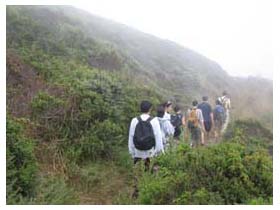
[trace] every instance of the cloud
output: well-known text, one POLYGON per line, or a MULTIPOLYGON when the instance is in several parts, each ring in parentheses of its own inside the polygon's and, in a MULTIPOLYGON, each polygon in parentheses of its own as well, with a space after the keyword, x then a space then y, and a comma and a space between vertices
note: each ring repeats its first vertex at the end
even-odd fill
POLYGON ((271 42, 272 26, 272 18, 271 16, 272 4, 271 0, 213 0, 209 1, 205 0, 190 0, 186 1, 172 0, 161 1, 157 0, 150 1, 146 0, 138 1, 121 0, 117 1, 111 1, 105 0, 101 1, 93 0, 90 4, 83 2, 75 3, 75 6, 82 8, 93 13, 128 25, 143 31, 165 39, 169 39, 191 49, 195 50, 217 62, 230 74, 243 76, 252 75, 258 75, 272 79, 272 46, 271 42))

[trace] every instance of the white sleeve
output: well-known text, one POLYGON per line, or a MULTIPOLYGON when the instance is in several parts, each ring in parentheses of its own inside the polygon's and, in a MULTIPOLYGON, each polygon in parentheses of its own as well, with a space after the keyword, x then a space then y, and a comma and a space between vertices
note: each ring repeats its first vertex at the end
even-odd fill
POLYGON ((158 120, 153 120, 153 124, 151 121, 152 124, 155 138, 156 147, 155 145, 155 151, 156 153, 162 151, 164 151, 163 146, 163 142, 162 135, 159 122, 158 120))
POLYGON ((132 119, 130 126, 129 133, 128 146, 129 152, 134 158, 135 151, 135 147, 133 141, 134 134, 135 132, 135 128, 137 123, 137 119, 133 118, 135 119, 132 119))
POLYGON ((170 135, 174 135, 175 130, 173 125, 171 123, 169 119, 168 121, 167 119, 166 124, 167 135, 172 136, 170 135))
POLYGON ((199 108, 198 110, 198 115, 201 125, 204 121, 202 112, 199 108))

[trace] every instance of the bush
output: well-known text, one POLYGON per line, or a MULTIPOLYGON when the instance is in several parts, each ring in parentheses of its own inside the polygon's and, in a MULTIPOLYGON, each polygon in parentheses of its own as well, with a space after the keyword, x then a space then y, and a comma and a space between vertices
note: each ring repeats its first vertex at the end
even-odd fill
POLYGON ((224 202, 220 195, 217 193, 207 191, 205 188, 202 188, 197 190, 193 193, 186 191, 183 193, 182 193, 180 197, 175 200, 175 204, 180 205, 184 205, 188 204, 195 205, 211 205, 220 204, 224 203, 224 202))
POLYGON ((144 176, 139 185, 139 203, 142 204, 173 204, 175 198, 180 195, 183 191, 183 190, 189 186, 189 178, 187 174, 183 173, 180 171, 176 172, 173 174, 168 174, 168 172, 163 169, 160 170, 162 170, 160 175, 156 177, 154 177, 144 176))
POLYGON ((24 136, 23 131, 23 126, 19 123, 15 121, 10 117, 8 115, 7 119, 6 130, 6 137, 7 145, 6 149, 7 171, 7 204, 13 204, 19 202, 21 198, 34 196, 36 184, 37 182, 36 177, 37 169, 37 165, 34 153, 34 145, 33 140, 24 136))
POLYGON ((249 201, 248 204, 251 205, 272 205, 273 203, 273 201, 272 197, 268 198, 269 199, 265 199, 261 197, 259 198, 255 198, 249 201))
POLYGON ((32 99, 31 106, 33 115, 40 115, 47 114, 44 112, 49 112, 54 109, 56 109, 66 104, 65 103, 65 102, 59 98, 56 97, 48 94, 47 92, 39 91, 37 95, 32 99))
POLYGON ((75 145, 79 148, 81 148, 81 159, 86 160, 95 160, 99 158, 113 158, 115 154, 114 155, 114 150, 116 146, 120 145, 122 136, 121 130, 118 125, 108 120, 105 120, 105 121, 97 123, 91 127, 81 139, 78 145, 75 145))
POLYGON ((142 204, 245 204, 254 202, 257 203, 269 203, 269 200, 272 196, 272 180, 272 159, 267 152, 262 149, 248 150, 245 145, 233 141, 231 142, 223 142, 220 144, 204 148, 190 149, 187 145, 183 144, 179 145, 178 148, 156 158, 152 160, 160 165, 160 171, 156 174, 147 173, 139 178, 139 196, 135 203, 142 204))

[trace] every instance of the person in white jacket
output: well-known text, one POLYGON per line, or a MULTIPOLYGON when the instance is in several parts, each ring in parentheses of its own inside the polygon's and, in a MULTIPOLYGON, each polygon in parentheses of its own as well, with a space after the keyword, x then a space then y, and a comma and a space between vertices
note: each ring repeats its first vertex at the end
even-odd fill
POLYGON ((162 105, 160 105, 157 109, 157 118, 159 122, 161 130, 162 135, 162 139, 164 148, 165 149, 169 142, 168 141, 170 137, 174 135, 175 129, 174 131, 174 126, 172 125, 170 120, 168 118, 164 117, 165 113, 165 107, 162 105))
MULTIPOLYGON (((134 139, 135 129, 137 125, 139 122, 137 118, 138 117, 136 117, 132 119, 130 126, 129 133, 128 146, 129 152, 133 158, 134 160, 134 164, 141 160, 144 160, 145 164, 145 170, 149 169, 150 162, 150 158, 154 157, 155 155, 164 151, 162 139, 162 135, 159 122, 157 118, 154 118, 150 120, 150 122, 152 126, 155 142, 155 146, 148 150, 140 150, 135 147, 133 139, 134 139)), ((142 101, 140 106, 141 112, 142 113, 140 116, 141 120, 145 121, 149 119, 150 119, 150 113, 152 108, 152 104, 148 101, 142 101)))
POLYGON ((165 109, 165 112, 163 117, 169 120, 171 120, 171 118, 170 111, 171 113, 173 108, 172 107, 172 102, 170 101, 168 101, 163 104, 163 105, 165 109))
POLYGON ((230 116, 231 102, 230 98, 227 92, 225 91, 223 91, 222 96, 217 99, 222 103, 222 104, 225 110, 225 123, 224 123, 222 128, 221 133, 224 133, 228 125, 230 120, 230 116))

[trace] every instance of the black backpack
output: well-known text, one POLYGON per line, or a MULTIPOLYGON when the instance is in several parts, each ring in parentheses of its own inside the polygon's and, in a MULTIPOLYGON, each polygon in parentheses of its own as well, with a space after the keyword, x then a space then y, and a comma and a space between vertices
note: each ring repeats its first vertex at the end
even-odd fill
POLYGON ((171 115, 171 120, 170 121, 172 125, 176 128, 176 127, 180 127, 182 124, 182 118, 183 118, 182 114, 178 114, 174 115, 171 115))
POLYGON ((154 118, 150 117, 145 121, 142 120, 141 117, 137 117, 138 121, 138 123, 136 126, 134 135, 133 139, 133 143, 134 143, 136 149, 141 150, 149 150, 154 147, 155 147, 155 137, 154 135, 153 128, 150 121, 154 118))

